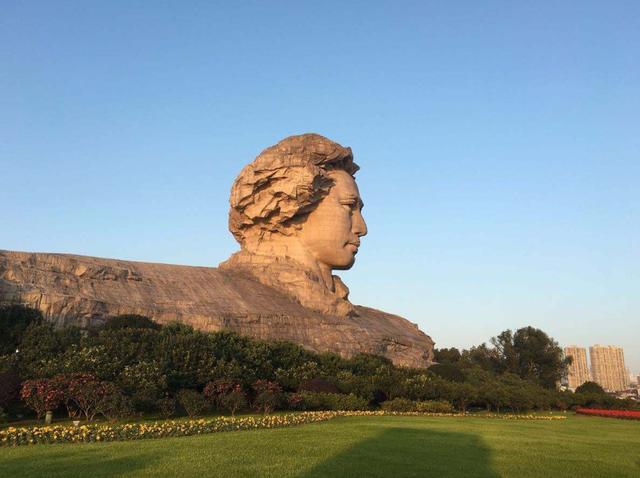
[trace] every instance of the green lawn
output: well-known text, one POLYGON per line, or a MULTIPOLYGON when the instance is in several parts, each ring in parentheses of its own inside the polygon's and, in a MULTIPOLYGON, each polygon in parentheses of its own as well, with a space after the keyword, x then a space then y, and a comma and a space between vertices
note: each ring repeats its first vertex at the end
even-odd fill
POLYGON ((438 477, 640 477, 640 422, 588 417, 570 417, 565 421, 510 421, 474 418, 382 417, 361 417, 339 418, 326 422, 290 428, 222 433, 192 437, 95 444, 42 445, 13 448, 0 448, 0 477, 36 476, 58 477, 149 476, 197 477, 222 476, 371 477, 433 476, 438 477))

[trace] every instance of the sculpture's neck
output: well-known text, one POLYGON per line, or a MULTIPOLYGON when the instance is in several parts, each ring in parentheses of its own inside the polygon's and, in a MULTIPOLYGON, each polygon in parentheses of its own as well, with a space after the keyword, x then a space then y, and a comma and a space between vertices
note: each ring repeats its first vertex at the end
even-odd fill
POLYGON ((335 292, 334 276, 332 274, 332 269, 327 265, 316 261, 318 271, 317 272, 318 276, 320 277, 324 284, 331 292, 335 292))
POLYGON ((246 248, 248 253, 275 258, 280 257, 287 258, 299 263, 304 269, 310 271, 320 279, 325 287, 331 292, 335 292, 334 277, 330 266, 317 260, 300 241, 293 237, 274 235, 267 241, 260 242, 254 246, 246 248))
POLYGON ((255 252, 244 249, 233 255, 226 261, 220 264, 221 269, 244 271, 249 273, 261 282, 267 285, 283 291, 291 295, 304 306, 331 315, 342 317, 350 317, 357 314, 353 306, 348 300, 349 290, 339 278, 331 275, 331 270, 327 268, 320 268, 316 261, 305 255, 298 255, 294 258, 289 255, 267 251, 255 252))

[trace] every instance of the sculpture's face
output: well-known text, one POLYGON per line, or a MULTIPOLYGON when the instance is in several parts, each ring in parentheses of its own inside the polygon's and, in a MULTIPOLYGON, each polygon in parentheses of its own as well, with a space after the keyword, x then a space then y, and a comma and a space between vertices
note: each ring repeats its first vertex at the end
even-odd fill
POLYGON ((318 262, 328 266, 332 269, 348 269, 353 265, 360 242, 360 237, 366 235, 367 231, 366 225, 361 213, 362 203, 356 183, 352 176, 345 171, 338 170, 328 173, 334 183, 328 194, 309 215, 303 226, 299 236, 302 243, 318 262))

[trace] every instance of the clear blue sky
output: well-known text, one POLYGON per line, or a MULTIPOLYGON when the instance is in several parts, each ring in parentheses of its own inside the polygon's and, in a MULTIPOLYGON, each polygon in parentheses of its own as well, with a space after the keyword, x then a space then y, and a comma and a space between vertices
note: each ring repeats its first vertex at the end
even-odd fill
POLYGON ((314 2, 51 1, 2 3, 0 22, 0 249, 59 252, 160 262, 215 266, 238 248, 226 226, 229 188, 236 174, 265 147, 288 135, 314 131, 352 147, 362 168, 358 174, 369 230, 353 270, 343 274, 353 301, 402 315, 417 323, 442 347, 476 345, 505 329, 531 325, 542 328, 564 345, 616 344, 624 347, 629 368, 640 373, 640 5, 637 1, 583 2, 314 2))

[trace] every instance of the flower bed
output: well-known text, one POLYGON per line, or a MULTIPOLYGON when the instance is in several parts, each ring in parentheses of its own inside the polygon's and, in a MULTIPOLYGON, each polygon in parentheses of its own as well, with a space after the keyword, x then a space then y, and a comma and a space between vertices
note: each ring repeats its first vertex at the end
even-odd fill
POLYGON ((443 413, 396 412, 380 411, 326 411, 291 413, 279 415, 240 417, 221 417, 206 419, 179 421, 171 420, 148 423, 114 424, 87 424, 79 426, 61 425, 37 427, 9 427, 0 431, 0 446, 13 446, 37 444, 66 443, 81 443, 119 441, 196 435, 220 432, 241 430, 286 427, 324 421, 337 417, 366 416, 416 416, 439 417, 469 417, 517 420, 552 420, 565 419, 566 416, 494 414, 482 414, 478 415, 443 413))
POLYGON ((430 412, 400 412, 380 410, 374 411, 345 411, 333 412, 340 416, 411 416, 434 417, 453 417, 476 418, 511 420, 566 420, 566 415, 547 415, 525 414, 518 414, 474 413, 452 413, 430 412))
POLYGON ((283 427, 323 421, 334 417, 336 413, 328 412, 307 412, 302 413, 256 417, 220 417, 212 419, 205 419, 181 421, 172 420, 149 423, 115 424, 87 424, 79 426, 50 426, 27 428, 18 428, 10 427, 4 430, 0 430, 0 445, 9 446, 48 443, 81 443, 115 441, 184 436, 240 430, 283 427))
POLYGON ((627 419, 636 420, 640 420, 640 411, 624 410, 595 409, 587 408, 578 408, 576 411, 577 414, 596 416, 611 418, 627 419))

